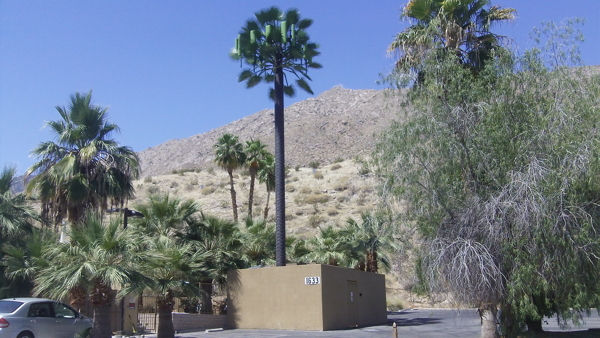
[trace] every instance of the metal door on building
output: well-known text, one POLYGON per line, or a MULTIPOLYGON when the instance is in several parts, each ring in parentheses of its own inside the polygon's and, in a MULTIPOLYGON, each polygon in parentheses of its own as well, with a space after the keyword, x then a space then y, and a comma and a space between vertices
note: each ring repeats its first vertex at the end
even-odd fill
POLYGON ((358 289, 356 281, 347 281, 347 298, 348 320, 348 327, 358 327, 359 323, 358 318, 358 292, 357 294, 358 289))

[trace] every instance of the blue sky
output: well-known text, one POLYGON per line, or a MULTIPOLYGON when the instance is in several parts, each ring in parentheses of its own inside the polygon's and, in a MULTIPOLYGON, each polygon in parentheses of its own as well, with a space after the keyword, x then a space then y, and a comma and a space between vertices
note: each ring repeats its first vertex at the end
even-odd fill
MULTIPOLYGON (((0 165, 16 165, 21 174, 36 160, 28 154, 38 143, 53 138, 43 127, 45 121, 59 119, 55 105, 66 105, 71 93, 93 91, 94 104, 110 107, 109 119, 121 127, 121 133, 113 136, 121 143, 139 151, 173 139, 179 139, 205 132, 273 106, 268 99, 266 84, 249 90, 236 80, 241 66, 227 57, 240 28, 256 11, 277 4, 281 9, 298 8, 302 16, 315 20, 309 31, 312 39, 320 44, 322 55, 314 60, 324 65, 323 69, 311 71, 312 87, 316 95, 338 85, 352 89, 383 89, 376 82, 381 74, 390 70, 394 60, 386 57, 386 48, 396 34, 409 24, 398 20, 404 1, 368 0, 241 1, 227 0, 212 1, 150 0, 0 0, 0 165)), ((600 65, 600 0, 505 0, 492 3, 518 9, 518 20, 495 28, 495 32, 512 37, 520 50, 530 48, 529 32, 543 21, 559 22, 568 17, 588 18, 582 29, 587 39, 581 48, 584 64, 600 65)), ((286 106, 311 96, 301 92, 296 98, 286 100, 286 106)))

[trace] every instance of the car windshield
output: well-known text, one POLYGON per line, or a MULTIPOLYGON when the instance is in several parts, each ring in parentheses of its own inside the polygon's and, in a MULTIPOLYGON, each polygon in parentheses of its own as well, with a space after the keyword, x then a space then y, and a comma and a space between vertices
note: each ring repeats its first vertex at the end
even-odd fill
POLYGON ((23 303, 24 302, 14 301, 4 300, 0 300, 0 313, 11 313, 13 312, 20 307, 23 303))

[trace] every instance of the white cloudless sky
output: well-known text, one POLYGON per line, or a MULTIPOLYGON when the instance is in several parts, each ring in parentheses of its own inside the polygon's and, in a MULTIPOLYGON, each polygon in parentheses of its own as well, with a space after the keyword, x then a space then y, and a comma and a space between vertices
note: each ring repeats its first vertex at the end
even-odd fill
MULTIPOLYGON (((35 161, 28 153, 40 142, 52 139, 52 135, 43 126, 46 121, 60 119, 55 107, 66 105, 72 93, 92 91, 94 104, 109 107, 109 120, 121 127, 121 133, 113 135, 120 143, 141 151, 172 139, 179 139, 205 132, 265 109, 273 108, 265 83, 250 90, 236 80, 241 66, 227 56, 242 25, 257 11, 275 4, 282 9, 297 8, 302 16, 315 21, 308 30, 313 41, 320 44, 321 56, 314 59, 325 67, 310 72, 312 89, 317 95, 337 85, 352 89, 383 89, 376 83, 380 74, 390 71, 394 61, 386 56, 386 48, 396 34, 409 25, 399 20, 404 1, 330 0, 277 1, 247 0, 0 0, 0 166, 16 165, 21 174, 35 161)), ((516 8, 519 16, 515 21, 496 27, 492 31, 512 37, 520 51, 533 46, 528 37, 533 27, 544 21, 559 22, 566 18, 578 17, 588 19, 582 27, 586 40, 581 47, 583 62, 588 65, 600 65, 600 0, 508 0, 491 2, 497 5, 516 8)), ((286 106, 311 96, 300 92, 294 99, 286 98, 286 106)))

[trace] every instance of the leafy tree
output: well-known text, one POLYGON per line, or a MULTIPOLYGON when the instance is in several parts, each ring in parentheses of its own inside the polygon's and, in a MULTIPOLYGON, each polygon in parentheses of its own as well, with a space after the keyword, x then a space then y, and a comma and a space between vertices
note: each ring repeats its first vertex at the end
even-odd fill
POLYGON ((274 164, 275 160, 272 154, 268 154, 261 163, 260 168, 258 172, 259 182, 264 183, 267 191, 267 199, 265 205, 263 217, 264 220, 267 220, 268 216, 270 196, 271 192, 275 191, 275 168, 274 164))
POLYGON ((490 0, 465 0, 453 1, 431 0, 409 0, 402 12, 401 18, 413 24, 398 34, 388 48, 388 53, 398 55, 395 74, 409 74, 408 78, 394 79, 402 82, 415 80, 415 75, 418 84, 422 81, 423 71, 423 61, 433 54, 443 51, 456 55, 457 62, 476 72, 480 71, 484 66, 487 60, 500 48, 502 37, 489 31, 493 23, 514 19, 516 10, 512 8, 502 8, 498 6, 490 6, 490 0))
POLYGON ((243 69, 238 79, 239 82, 246 81, 247 88, 251 88, 263 81, 275 84, 269 91, 269 96, 275 103, 275 174, 277 243, 276 248, 277 252, 276 256, 277 266, 284 266, 286 262, 285 255, 285 186, 284 129, 284 94, 291 97, 295 94, 294 85, 288 82, 286 73, 293 74, 296 78, 296 85, 307 92, 314 94, 305 79, 311 80, 308 74, 308 68, 322 68, 320 64, 313 62, 313 57, 320 54, 317 43, 311 42, 306 30, 313 22, 309 19, 301 19, 297 10, 293 9, 283 12, 278 7, 271 7, 255 13, 255 17, 248 20, 241 30, 236 40, 236 44, 230 55, 235 60, 240 60, 246 63, 248 67, 243 69))
POLYGON ((530 331, 541 331, 541 317, 556 314, 561 324, 568 319, 578 320, 582 314, 599 305, 600 244, 597 196, 600 192, 600 185, 596 179, 600 173, 600 136, 596 127, 599 111, 600 80, 597 75, 586 74, 584 68, 567 68, 567 62, 577 61, 577 55, 565 47, 578 36, 571 27, 555 29, 550 25, 549 35, 556 40, 548 44, 554 53, 547 63, 542 57, 544 51, 535 49, 519 57, 505 54, 491 60, 476 76, 459 62, 457 54, 438 54, 424 60, 423 84, 408 93, 409 100, 418 110, 405 124, 395 123, 381 138, 377 148, 378 174, 383 181, 387 198, 403 200, 405 225, 416 227, 423 243, 420 250, 421 274, 432 291, 449 289, 462 304, 477 304, 482 314, 482 337, 498 336, 495 320, 497 307, 502 308, 501 329, 506 336, 516 336, 526 325, 530 331))
POLYGON ((42 202, 42 216, 45 221, 57 224, 67 215, 70 222, 82 220, 85 210, 91 208, 101 212, 106 209, 109 203, 121 204, 134 194, 132 181, 139 176, 139 161, 135 152, 129 147, 121 146, 114 140, 109 138, 112 132, 119 131, 118 126, 107 121, 107 108, 92 105, 91 92, 86 94, 76 93, 70 97, 70 105, 66 107, 56 106, 62 120, 50 121, 46 123, 58 142, 47 141, 42 143, 32 150, 32 154, 40 159, 27 170, 26 176, 34 175, 27 187, 27 193, 37 192, 42 202))
POLYGON ((220 166, 227 171, 230 179, 230 190, 232 202, 232 206, 234 221, 237 222, 238 218, 236 196, 236 192, 234 188, 233 171, 241 166, 245 163, 246 159, 242 144, 238 141, 238 137, 227 133, 222 135, 214 146, 215 150, 215 161, 220 166))
MULTIPOLYGON (((129 236, 130 232, 122 228, 119 220, 115 219, 107 224, 103 224, 101 216, 95 213, 89 214, 80 221, 71 225, 68 231, 70 240, 65 243, 54 243, 43 248, 43 254, 49 261, 49 265, 39 270, 35 279, 34 293, 56 299, 62 299, 68 297, 76 304, 85 303, 85 299, 76 298, 88 296, 92 304, 94 321, 92 332, 92 338, 110 337, 110 306, 115 300, 115 295, 112 290, 122 286, 134 283, 143 279, 141 275, 127 263, 131 262, 132 245, 135 241, 134 237, 129 236)), ((125 292, 121 292, 119 296, 124 296, 125 292)))
POLYGON ((254 192, 254 186, 256 177, 259 171, 265 160, 270 154, 266 149, 266 145, 259 140, 251 140, 246 142, 246 146, 244 150, 246 157, 246 164, 249 169, 251 181, 250 182, 250 186, 248 208, 248 217, 252 219, 253 198, 254 192))

